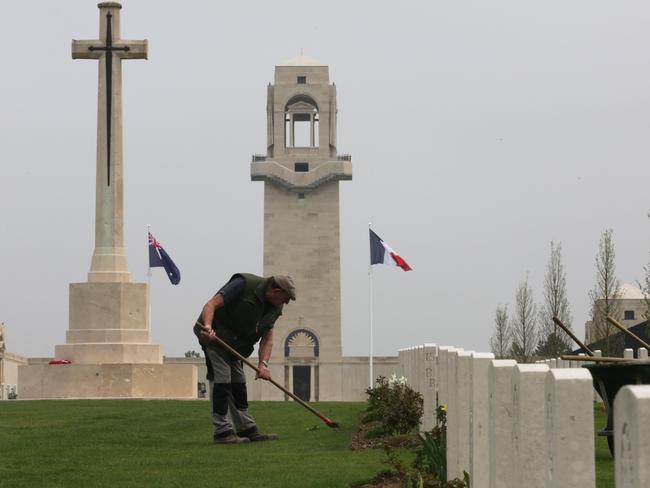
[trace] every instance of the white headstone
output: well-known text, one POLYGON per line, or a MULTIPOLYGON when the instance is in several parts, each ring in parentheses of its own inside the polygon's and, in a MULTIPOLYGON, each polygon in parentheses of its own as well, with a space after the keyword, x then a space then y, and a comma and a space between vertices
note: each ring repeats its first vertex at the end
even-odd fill
POLYGON ((489 421, 488 369, 495 355, 491 353, 474 353, 472 360, 470 408, 470 461, 469 472, 473 488, 489 488, 489 439, 488 435, 489 421))
POLYGON ((458 456, 458 425, 459 419, 458 396, 457 371, 459 354, 463 352, 462 348, 449 351, 447 358, 447 394, 448 398, 447 421, 447 444, 446 448, 447 468, 447 475, 449 481, 457 476, 458 456))
POLYGON ((646 488, 650 486, 650 385, 629 385, 622 388, 617 395, 614 402, 615 457, 615 482, 617 488, 646 488))
POLYGON ((425 344, 424 349, 424 380, 423 401, 423 415, 422 428, 425 432, 431 430, 435 425, 436 395, 435 370, 436 364, 437 348, 435 344, 425 344))
POLYGON ((514 369, 517 363, 513 360, 492 360, 488 367, 489 417, 489 428, 488 432, 489 442, 490 488, 522 488, 515 485, 512 478, 513 466, 512 435, 514 420, 512 406, 512 378, 514 369))
POLYGON ((417 391, 424 395, 426 379, 425 376, 425 370, 424 345, 419 345, 416 352, 417 370, 416 372, 417 376, 417 391))
POLYGON ((404 349, 399 349, 398 352, 398 359, 399 363, 398 370, 398 374, 401 376, 405 376, 404 373, 404 349))
POLYGON ((586 368, 551 370, 547 375, 545 388, 546 400, 546 447, 547 453, 546 488, 564 488, 575 486, 593 488, 595 483, 594 433, 592 377, 586 368))
POLYGON ((438 354, 436 358, 436 368, 437 402, 437 406, 447 405, 447 359, 449 351, 454 348, 450 346, 440 346, 438 349, 438 354))
POLYGON ((546 365, 530 364, 518 364, 514 369, 512 385, 513 391, 513 410, 514 414, 513 441, 514 463, 516 474, 517 486, 529 488, 543 488, 545 483, 545 472, 546 468, 545 459, 545 432, 544 387, 547 373, 549 369, 546 365))
POLYGON ((648 360, 648 351, 646 348, 642 347, 638 349, 638 354, 637 356, 639 360, 648 360))
POLYGON ((470 471, 470 455, 469 453, 471 444, 470 435, 470 425, 471 395, 473 351, 461 351, 458 356, 456 383, 457 389, 456 409, 458 414, 455 418, 456 422, 457 454, 457 461, 455 474, 452 478, 457 477, 463 480, 463 471, 470 471))
POLYGON ((624 356, 622 357, 629 359, 633 359, 634 357, 634 350, 631 348, 625 348, 624 351, 624 356))

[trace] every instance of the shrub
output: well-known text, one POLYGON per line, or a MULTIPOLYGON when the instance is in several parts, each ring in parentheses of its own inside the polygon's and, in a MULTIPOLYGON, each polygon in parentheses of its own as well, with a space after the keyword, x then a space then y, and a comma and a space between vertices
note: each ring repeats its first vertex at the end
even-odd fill
POLYGON ((380 422, 385 432, 391 435, 410 433, 419 426, 423 410, 423 396, 408 386, 404 377, 398 378, 394 374, 389 379, 379 376, 376 387, 365 390, 368 396, 368 407, 366 416, 370 416, 380 422))

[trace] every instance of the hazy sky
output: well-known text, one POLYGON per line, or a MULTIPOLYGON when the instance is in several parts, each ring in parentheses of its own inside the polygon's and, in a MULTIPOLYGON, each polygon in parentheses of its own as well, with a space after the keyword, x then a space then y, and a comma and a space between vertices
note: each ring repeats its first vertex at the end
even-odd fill
MULTIPOLYGON (((601 231, 613 227, 619 279, 632 283, 642 278, 650 247, 648 184, 650 173, 650 3, 641 1, 526 1, 518 0, 355 2, 264 1, 249 2, 126 0, 122 12, 122 37, 149 40, 149 60, 124 61, 125 245, 134 281, 147 281, 147 223, 182 271, 182 284, 172 287, 161 268, 154 270, 151 292, 153 340, 171 357, 197 347, 190 329, 202 305, 234 271, 262 272, 263 183, 250 181, 250 154, 266 151, 266 84, 273 80, 273 66, 301 52, 327 63, 338 90, 338 152, 353 154, 353 182, 341 182, 341 241, 343 349, 346 355, 368 354, 368 224, 413 266, 414 272, 374 266, 375 354, 394 355, 400 347, 429 342, 487 351, 497 304, 513 305, 516 286, 529 273, 536 300, 541 301, 543 277, 552 240, 562 243, 575 330, 582 336, 595 277, 594 260, 601 231)), ((0 320, 6 323, 8 350, 26 356, 53 356, 55 344, 64 344, 68 320, 68 283, 86 281, 94 244, 97 61, 71 59, 71 40, 98 37, 98 10, 91 0, 2 2, 0 100, 0 320)))

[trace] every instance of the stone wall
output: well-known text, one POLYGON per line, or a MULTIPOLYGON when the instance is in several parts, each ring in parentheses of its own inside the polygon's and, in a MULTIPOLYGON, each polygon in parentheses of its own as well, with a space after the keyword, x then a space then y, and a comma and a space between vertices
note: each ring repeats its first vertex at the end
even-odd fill
POLYGON ((17 395, 18 373, 18 367, 27 363, 27 359, 21 356, 7 352, 0 352, 0 400, 12 398, 17 395))
MULTIPOLYGON (((463 477, 463 470, 470 474, 472 488, 565 488, 571 486, 595 488, 594 431, 593 405, 595 400, 591 374, 579 363, 556 359, 530 364, 519 364, 513 360, 497 360, 491 353, 478 353, 448 346, 427 344, 399 350, 400 371, 414 388, 423 395, 425 407, 422 429, 429 430, 435 423, 435 409, 441 405, 447 405, 447 478, 463 477)), ((620 488, 650 486, 650 390, 650 385, 625 386, 615 398, 616 486, 620 488)), ((638 353, 639 361, 647 361, 647 350, 638 353)))

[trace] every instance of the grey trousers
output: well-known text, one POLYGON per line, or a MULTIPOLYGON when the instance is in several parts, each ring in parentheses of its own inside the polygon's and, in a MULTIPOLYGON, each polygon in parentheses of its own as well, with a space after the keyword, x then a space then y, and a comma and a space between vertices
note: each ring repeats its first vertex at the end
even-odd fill
POLYGON ((230 431, 247 434, 256 431, 256 423, 248 412, 246 381, 242 361, 233 358, 227 353, 214 347, 206 346, 204 351, 208 368, 208 375, 213 378, 209 382, 209 390, 211 406, 211 412, 215 435, 225 434, 230 431))

